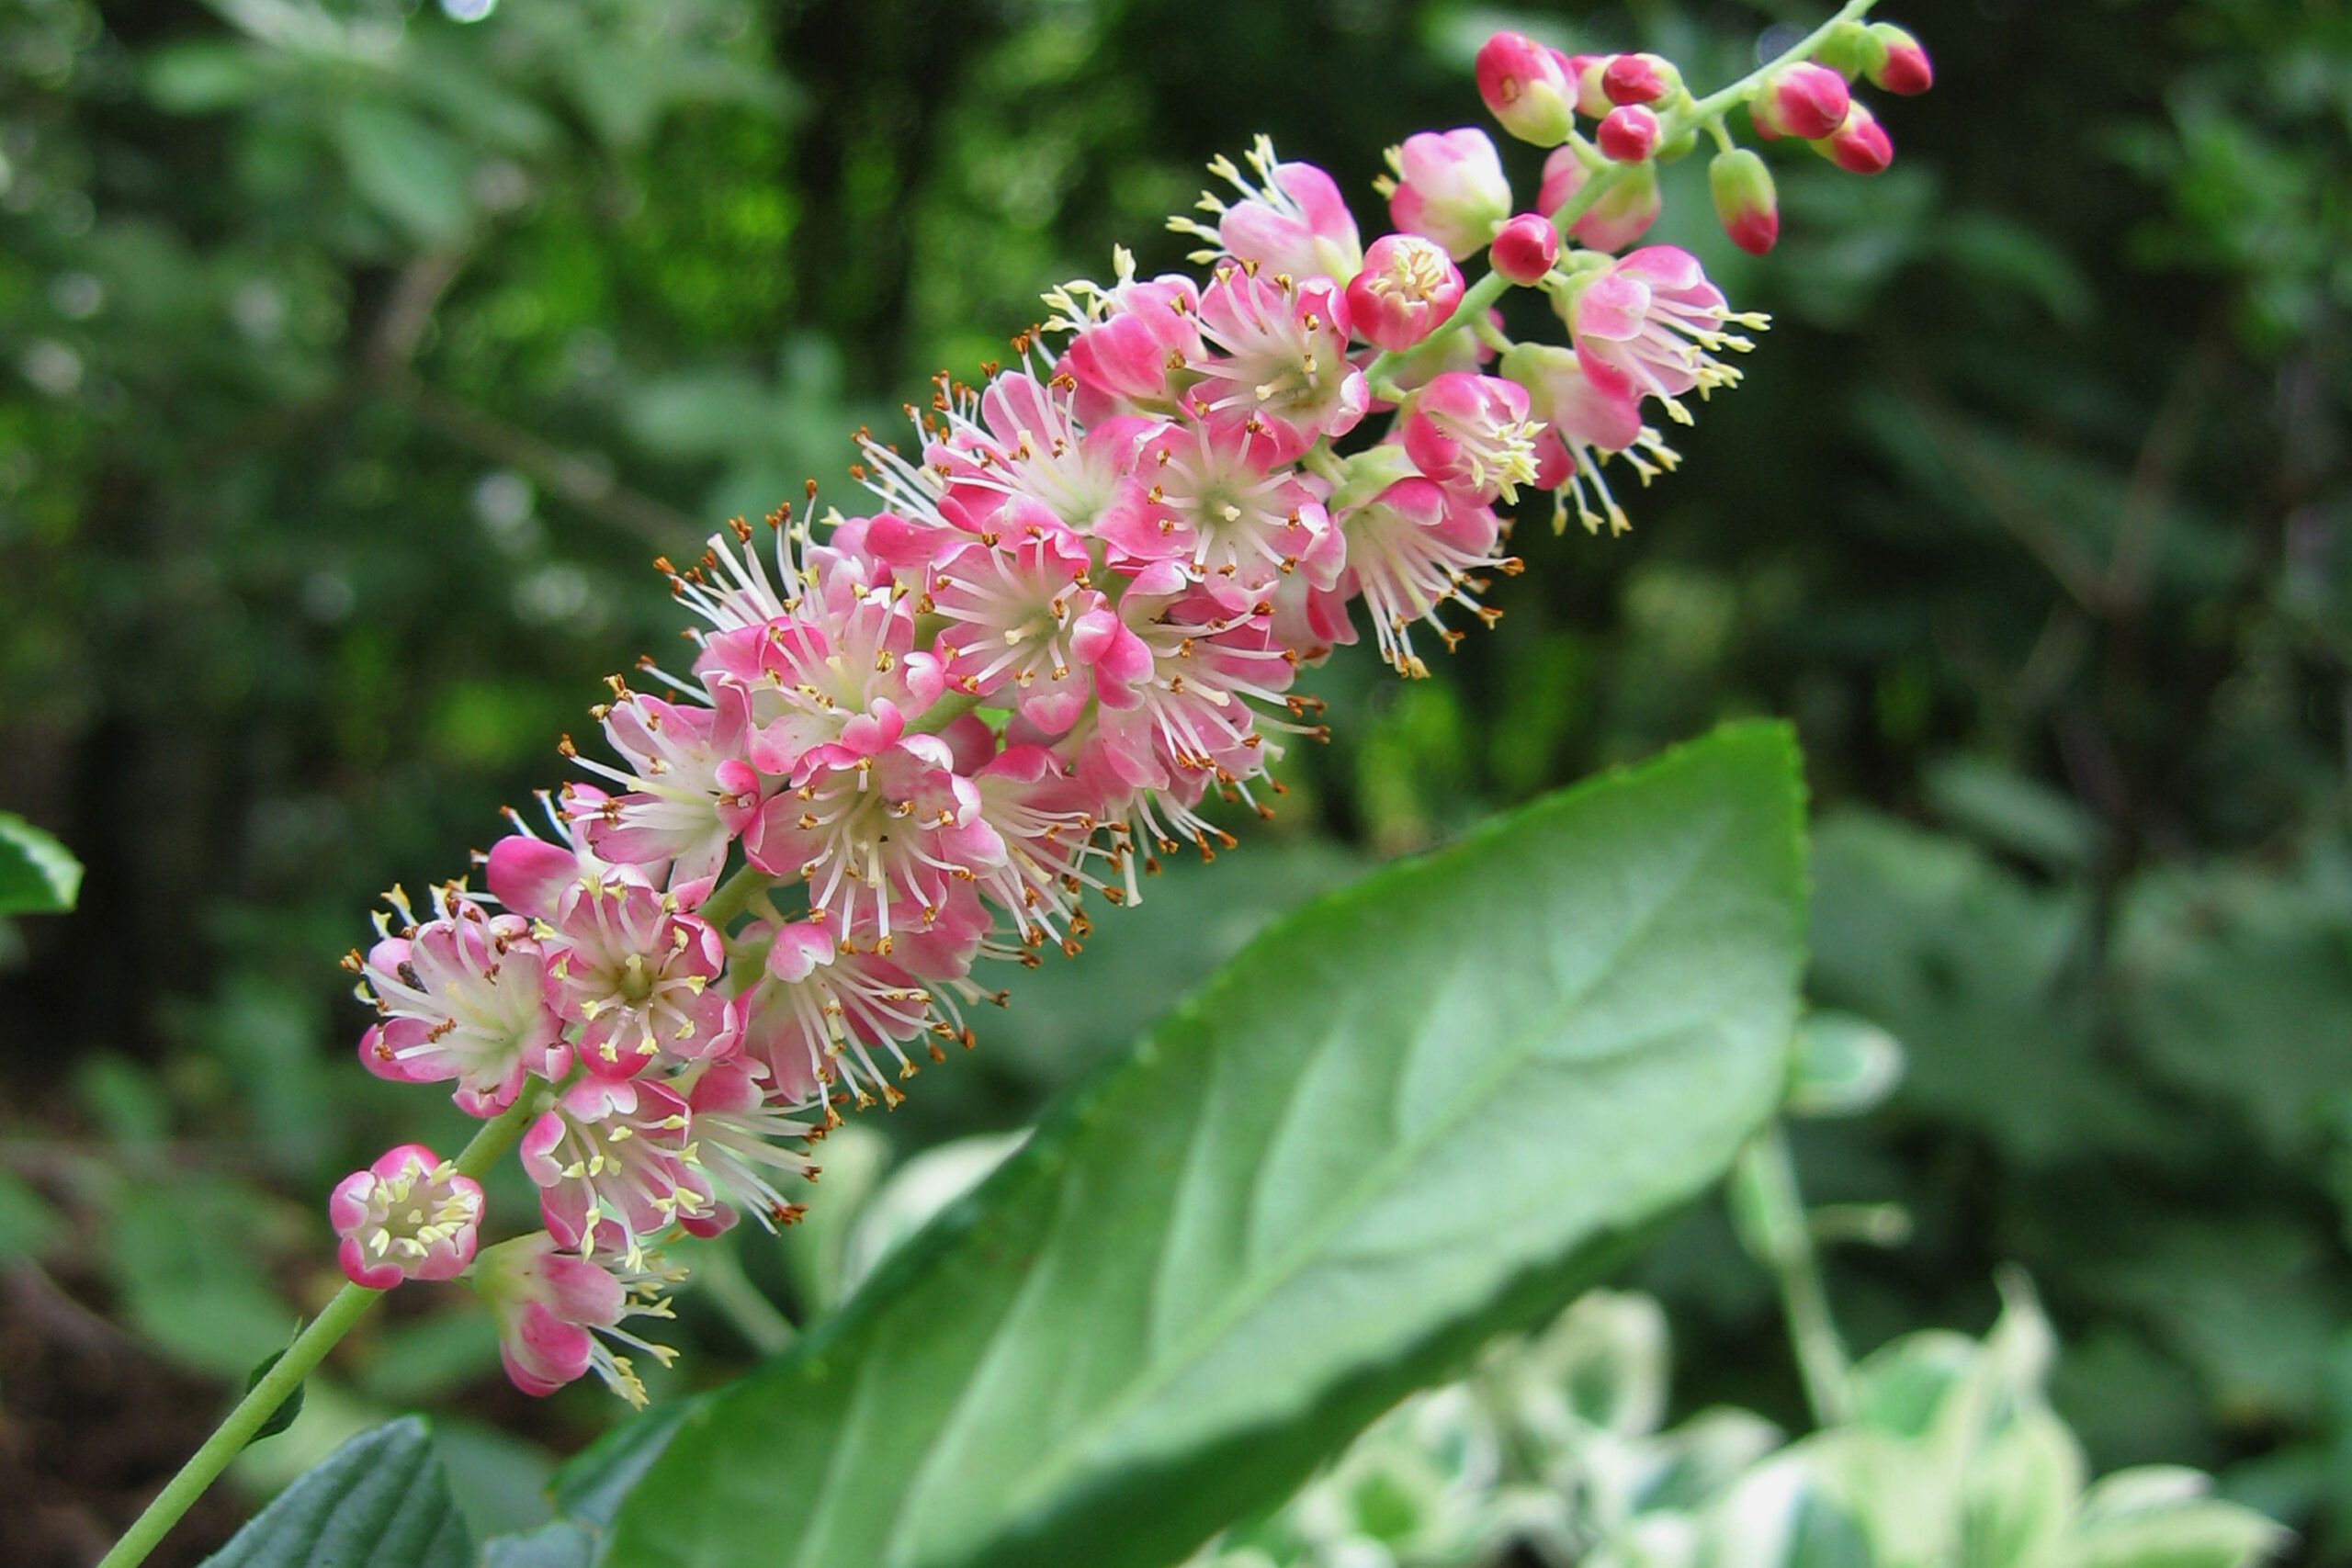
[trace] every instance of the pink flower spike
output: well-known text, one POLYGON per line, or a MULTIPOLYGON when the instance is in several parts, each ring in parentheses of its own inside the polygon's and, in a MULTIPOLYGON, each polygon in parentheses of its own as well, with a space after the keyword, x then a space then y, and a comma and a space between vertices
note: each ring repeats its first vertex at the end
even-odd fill
POLYGON ((1542 425, 1529 420, 1528 391, 1512 382, 1496 378, 1458 372, 1439 376, 1411 397, 1402 423, 1402 444, 1422 474, 1475 505, 1498 500, 1516 502, 1518 487, 1537 478, 1532 448, 1542 425))
POLYGON ((1858 101, 1853 102, 1843 124, 1831 136, 1810 144, 1845 172, 1869 176, 1881 173, 1890 166, 1894 153, 1890 138, 1868 107, 1858 101))
POLYGON ((1186 393, 1185 406, 1196 418, 1272 436, 1290 456, 1303 450, 1319 436, 1339 437, 1353 428, 1369 406, 1369 392, 1362 370, 1346 357, 1351 321, 1344 291, 1329 281, 1299 282, 1227 265, 1203 294, 1200 321, 1203 336, 1218 353, 1201 366, 1201 380, 1186 393))
POLYGON ((1614 56, 1601 73, 1601 91, 1611 104, 1618 106, 1644 106, 1655 104, 1679 92, 1682 85, 1679 71, 1671 62, 1654 53, 1634 52, 1614 56))
POLYGON ((1476 84, 1485 106, 1507 132, 1519 140, 1549 148, 1565 141, 1573 130, 1577 86, 1568 60, 1561 51, 1540 45, 1518 32, 1501 31, 1492 35, 1479 50, 1476 62, 1476 84))
POLYGON ((1389 198, 1391 218, 1396 229, 1438 242, 1457 261, 1485 250, 1491 240, 1495 227, 1510 215, 1512 195, 1495 147, 1482 130, 1464 128, 1444 132, 1421 132, 1410 137, 1387 155, 1395 176, 1375 183, 1389 198))
POLYGON ((671 1317, 671 1311, 660 1293, 662 1285, 683 1276, 678 1271, 610 1268, 560 1249, 552 1236, 536 1232, 482 1250, 472 1281, 498 1325, 502 1360, 511 1381, 525 1393, 542 1398, 593 1371, 616 1393, 637 1407, 645 1404, 645 1392, 629 1358, 605 1343, 607 1339, 648 1354, 666 1367, 675 1352, 619 1327, 630 1316, 671 1317))
POLYGON ((1916 38, 1905 29, 1891 23, 1871 23, 1868 35, 1871 48, 1865 56, 1867 78, 1878 88, 1902 96, 1914 96, 1927 92, 1933 85, 1933 69, 1929 58, 1916 38))
POLYGON ((382 1290, 409 1279, 446 1281, 462 1272, 474 1257, 484 1201, 481 1187, 422 1145, 409 1144, 391 1148, 368 1168, 346 1177, 331 1194, 328 1215, 341 1240, 337 1258, 347 1278, 362 1288, 382 1290))
POLYGON ((1382 350, 1399 353, 1417 345, 1451 315, 1465 289, 1462 276, 1443 249, 1430 240, 1413 234, 1390 234, 1374 241, 1367 252, 1364 267, 1348 286, 1347 298, 1355 333, 1382 350))
POLYGON ((1558 231, 1547 218, 1532 213, 1522 213, 1508 220, 1498 232, 1488 254, 1492 268, 1515 286, 1532 287, 1547 276, 1561 251, 1558 231))
POLYGON ((1809 62, 1792 65, 1762 84, 1749 101, 1750 116, 1759 135, 1769 140, 1785 136, 1812 141, 1828 137, 1846 118, 1851 97, 1845 79, 1835 71, 1809 62))
POLYGON ((1639 105, 1628 105, 1612 109, 1598 129, 1596 142, 1604 155, 1618 163, 1634 164, 1645 162, 1654 154, 1659 138, 1659 124, 1654 112, 1639 105))

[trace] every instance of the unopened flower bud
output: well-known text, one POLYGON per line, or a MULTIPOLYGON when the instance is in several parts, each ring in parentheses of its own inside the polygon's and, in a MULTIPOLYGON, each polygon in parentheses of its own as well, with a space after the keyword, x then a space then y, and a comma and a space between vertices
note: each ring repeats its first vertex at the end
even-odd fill
POLYGON ((1457 261, 1487 248, 1496 226, 1510 214, 1511 191, 1493 144, 1482 130, 1464 127, 1452 131, 1417 133, 1389 153, 1396 178, 1386 183, 1392 219, 1399 230, 1435 240, 1457 261))
POLYGON ((1776 242, 1779 226, 1776 192, 1772 176, 1763 160, 1751 150, 1736 149, 1721 152, 1710 162, 1709 181, 1714 209, 1726 234, 1740 249, 1757 256, 1768 253, 1776 242))
POLYGON ((1553 147, 1564 141, 1572 130, 1577 88, 1567 58, 1558 51, 1538 44, 1519 32, 1500 31, 1489 38, 1477 53, 1475 69, 1478 90, 1488 110, 1510 135, 1539 146, 1553 147))
POLYGON ((1414 234, 1391 234, 1374 241, 1366 253, 1363 265, 1345 291, 1354 333, 1384 351, 1400 352, 1419 344, 1453 313, 1465 288, 1462 276, 1443 249, 1431 240, 1414 234))
POLYGON ((1850 20, 1835 24, 1814 55, 1818 63, 1841 74, 1849 83, 1860 77, 1873 46, 1866 24, 1850 20))
MULTIPOLYGON (((1569 226, 1569 233, 1583 246, 1600 251, 1618 251, 1643 237, 1659 214, 1661 201, 1655 164, 1633 164, 1613 186, 1569 226)), ((1591 176, 1572 147, 1562 147, 1545 162, 1537 209, 1547 217, 1556 215, 1591 176)))
POLYGON ((1751 118, 1759 135, 1770 139, 1786 136, 1810 141, 1829 137, 1845 119, 1851 98, 1845 81, 1838 73, 1814 63, 1801 62, 1775 74, 1760 86, 1749 103, 1751 118))
POLYGON ((1933 72, 1930 59, 1913 35, 1894 24, 1882 22, 1871 25, 1867 33, 1870 48, 1863 57, 1863 69, 1871 82, 1883 90, 1906 96, 1925 93, 1933 84, 1933 72))
POLYGON ((1548 219, 1534 213, 1522 213, 1508 220, 1498 232, 1489 253, 1489 262, 1495 271, 1515 286, 1532 286, 1547 275, 1560 252, 1559 233, 1548 219))
POLYGON ((1604 88, 1606 72, 1617 56, 1607 54, 1570 56, 1569 65, 1576 86, 1576 108, 1578 113, 1594 119, 1604 118, 1613 106, 1604 88))
POLYGON ((1657 146, 1660 127, 1654 112, 1636 104, 1613 108, 1603 119, 1597 132, 1597 142, 1602 153, 1617 163, 1638 164, 1649 159, 1657 146))
POLYGON ((474 1258, 483 1204, 482 1188, 423 1145, 411 1144, 394 1146, 367 1168, 346 1177, 331 1194, 328 1215, 341 1240, 338 1259, 346 1276, 356 1285, 384 1290, 407 1279, 440 1280, 455 1278, 474 1258))
POLYGON ((1890 165, 1894 155, 1891 139, 1866 106, 1854 101, 1844 122, 1828 137, 1811 141, 1812 147, 1848 173, 1868 175, 1879 174, 1890 165))
POLYGON ((1615 55, 1601 73, 1601 86, 1604 96, 1614 106, 1652 105, 1671 96, 1682 87, 1679 69, 1660 56, 1644 51, 1615 55))

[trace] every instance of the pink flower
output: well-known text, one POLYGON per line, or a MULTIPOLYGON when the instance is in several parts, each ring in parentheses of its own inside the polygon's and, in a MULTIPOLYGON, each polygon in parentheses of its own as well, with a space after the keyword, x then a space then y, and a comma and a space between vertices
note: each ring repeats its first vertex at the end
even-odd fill
POLYGON ((688 1104, 673 1089, 654 1079, 616 1080, 589 1076, 574 1083, 525 1132, 519 1146, 520 1163, 541 1192, 541 1216, 551 1237, 584 1257, 605 1256, 639 1268, 649 1242, 656 1242, 673 1226, 713 1218, 716 1200, 694 1145, 688 1104))
POLYGON ((411 1143, 391 1148, 365 1169, 351 1174, 335 1187, 329 1201, 329 1218, 341 1241, 337 1258, 345 1275, 359 1287, 382 1290, 409 1279, 446 1280, 462 1272, 474 1257, 483 1203, 482 1188, 423 1145, 411 1143))
POLYGON ((756 814, 763 791, 758 773, 747 760, 751 705, 742 685, 722 681, 711 694, 709 706, 673 703, 631 692, 614 678, 615 701, 602 711, 604 734, 630 767, 618 768, 567 751, 580 765, 616 784, 624 793, 572 807, 573 820, 583 823, 587 845, 602 859, 620 863, 672 865, 672 886, 694 903, 713 885, 733 840, 756 814))
POLYGON ((1498 614, 1474 598, 1483 582, 1473 574, 1492 569, 1515 573, 1518 562, 1493 555, 1500 525, 1488 508, 1456 497, 1429 479, 1407 478, 1390 485, 1368 502, 1341 514, 1341 526, 1347 538, 1351 583, 1362 596, 1382 658, 1399 672, 1414 678, 1426 677, 1429 670, 1412 648, 1411 626, 1425 620, 1450 650, 1462 635, 1445 626, 1438 614, 1446 604, 1457 604, 1489 625, 1498 614))
POLYGON ((1598 532, 1605 522, 1613 535, 1628 531, 1630 523, 1610 489, 1601 464, 1610 456, 1621 456, 1645 486, 1657 473, 1672 468, 1679 459, 1643 422, 1631 383, 1614 375, 1590 376, 1576 351, 1553 344, 1521 344, 1504 356, 1503 375, 1528 389, 1531 412, 1546 425, 1536 444, 1537 486, 1556 492, 1554 530, 1563 532, 1570 507, 1589 532, 1598 532))
POLYGON ((855 1104, 865 1109, 878 1097, 893 1109, 904 1097, 874 1053, 896 1058, 899 1077, 912 1076, 915 1066, 901 1047, 926 1035, 955 1035, 934 1010, 934 998, 908 971, 887 956, 842 942, 838 921, 820 919, 755 925, 750 934, 767 947, 763 974, 744 998, 743 1055, 765 1071, 772 1092, 792 1106, 818 1102, 828 1124, 840 1121, 831 1103, 832 1087, 845 1077, 855 1104))
POLYGON ((1768 140, 1786 136, 1810 141, 1828 137, 1846 118, 1851 99, 1846 82, 1837 72, 1809 62, 1792 65, 1760 85, 1749 101, 1750 117, 1758 134, 1768 140))
POLYGON ((1397 353, 1417 345, 1450 316, 1464 293, 1464 280, 1450 257, 1433 242, 1413 234, 1391 234, 1374 241, 1366 254, 1364 267, 1348 286, 1347 298, 1355 333, 1380 349, 1397 353))
MULTIPOLYGON (((945 438, 932 442, 921 496, 885 479, 875 488, 911 508, 924 505, 935 487, 939 512, 953 516, 956 525, 934 530, 938 539, 920 566, 933 567, 974 536, 1016 534, 1035 521, 1027 512, 1008 522, 1001 515, 1014 502, 1027 501, 1073 533, 1087 534, 1109 525, 1141 506, 1141 486, 1134 479, 1135 449, 1155 422, 1132 415, 1080 422, 1066 379, 1041 381, 1028 372, 1007 372, 977 395, 949 393, 930 415, 945 438)), ((864 449, 881 469, 895 460, 870 440, 864 449)), ((1193 355, 1200 353, 1196 322, 1186 317, 1193 355)), ((920 584, 919 570, 908 581, 920 584)))
POLYGON ((1104 299, 1104 315, 1074 333, 1062 363, 1080 389, 1109 407, 1127 409, 1171 407, 1184 371, 1203 352, 1197 329, 1198 288, 1188 277, 1170 276, 1146 281, 1128 281, 1111 290, 1104 299))
POLYGON ((646 1393, 628 1356, 616 1352, 606 1339, 643 1351, 666 1367, 675 1353, 619 1327, 628 1316, 672 1316, 659 1292, 659 1277, 633 1268, 617 1274, 605 1266, 561 1250, 550 1235, 536 1232, 484 1249, 475 1270, 474 1286, 488 1305, 498 1326, 502 1361, 511 1381, 524 1393, 542 1398, 592 1371, 632 1405, 642 1406, 646 1393))
POLYGON ((730 1061, 706 1066, 695 1077, 688 1093, 690 1122, 702 1169, 726 1204, 716 1215, 686 1224, 696 1235, 722 1230, 733 1222, 732 1208, 747 1209, 770 1231, 800 1219, 806 1207, 785 1197, 775 1183, 785 1176, 814 1181, 819 1168, 805 1150, 816 1125, 796 1115, 797 1100, 777 1091, 759 1064, 730 1061))
POLYGON ((1491 241, 1495 227, 1511 213, 1511 192, 1494 146, 1485 133, 1472 127, 1449 131, 1417 133, 1388 153, 1396 178, 1384 182, 1395 228, 1434 240, 1457 261, 1483 251, 1491 241))
MULTIPOLYGON (((1614 186, 1575 220, 1568 232, 1583 245, 1597 251, 1617 251, 1634 243, 1648 231, 1662 208, 1655 166, 1639 163, 1621 174, 1614 186)), ((1556 216, 1592 177, 1572 145, 1556 150, 1545 162, 1538 199, 1538 210, 1548 218, 1556 216)))
POLYGON ((359 994, 381 1017, 360 1040, 359 1060, 379 1077, 415 1083, 456 1080, 458 1103, 471 1113, 489 1116, 511 1102, 531 1074, 559 1079, 570 1066, 571 1052, 561 1040, 561 1021, 545 998, 542 956, 526 919, 514 913, 492 917, 477 903, 452 889, 441 893, 442 916, 418 926, 397 891, 392 897, 402 921, 399 933, 379 915, 380 939, 362 960, 355 951, 344 963, 360 976, 359 994))
POLYGON ((807 880, 811 908, 838 919, 844 928, 874 930, 886 955, 895 931, 929 925, 939 917, 951 881, 1001 855, 1001 846, 978 817, 978 796, 969 781, 956 772, 951 749, 936 736, 906 735, 867 750, 842 746, 808 754, 792 788, 770 799, 744 842, 748 860, 768 874, 807 880))
POLYGON ((1491 36, 1478 51, 1476 63, 1476 83, 1482 99, 1498 122, 1513 137, 1544 147, 1557 146, 1572 132, 1577 90, 1568 60, 1561 51, 1537 44, 1521 33, 1501 30, 1491 36))
POLYGON ((1612 109, 1599 127, 1595 141, 1603 155, 1620 164, 1640 164, 1649 159, 1656 152, 1661 130, 1655 113, 1639 105, 1627 105, 1612 109))
POLYGON ((1214 230, 1188 219, 1172 220, 1170 227, 1213 241, 1217 249, 1193 254, 1195 262, 1214 262, 1220 255, 1303 285, 1317 279, 1343 287, 1363 265, 1358 230, 1335 181, 1324 171, 1309 164, 1277 161, 1271 141, 1261 135, 1245 156, 1249 175, 1222 155, 1208 164, 1211 173, 1233 186, 1242 197, 1233 205, 1213 193, 1204 193, 1198 205, 1216 218, 1214 230))
POLYGON ((1327 281, 1299 285, 1228 265, 1221 268, 1201 300, 1202 335, 1218 353, 1200 366, 1201 379, 1186 395, 1187 409, 1202 420, 1259 428, 1276 437, 1286 456, 1294 456, 1320 437, 1337 438, 1353 428, 1369 405, 1364 374, 1346 356, 1351 322, 1343 292, 1327 281))
POLYGON ((1301 570, 1328 584, 1340 570, 1336 543, 1316 494, 1285 463, 1277 441, 1245 425, 1170 423, 1147 443, 1139 466, 1149 479, 1152 512, 1133 529, 1108 538, 1129 561, 1176 560, 1227 604, 1244 605, 1276 577, 1301 570))
POLYGON ((953 683, 967 694, 989 695, 1010 688, 1023 717, 1048 734, 1069 729, 1092 694, 1084 666, 1074 668, 1068 640, 1077 619, 1102 603, 1102 595, 1086 585, 1090 558, 1084 545, 1043 506, 1024 499, 1001 513, 998 522, 1005 536, 995 544, 975 543, 961 547, 936 568, 929 590, 929 611, 948 622, 936 645, 953 683))
POLYGON ((1548 218, 1532 212, 1512 217, 1498 230, 1489 252, 1489 261, 1494 269, 1515 286, 1532 287, 1542 281, 1556 262, 1560 249, 1560 235, 1548 218))
POLYGON ((1422 474, 1474 503, 1517 500, 1517 487, 1536 479, 1533 447, 1542 424, 1530 421, 1527 390, 1510 381, 1476 374, 1450 373, 1436 378, 1409 399, 1401 426, 1403 445, 1422 474))
POLYGON ((733 1044, 734 1021, 727 998, 716 984, 725 968, 725 945, 716 929, 681 908, 676 898, 637 883, 592 874, 573 882, 559 897, 552 919, 540 926, 548 999, 564 1018, 581 1026, 575 1054, 592 1074, 613 1078, 628 1078, 661 1061, 699 1061, 722 1055, 733 1044))
POLYGON ((1728 322, 1761 327, 1763 318, 1730 313, 1723 295, 1706 278, 1696 258, 1675 247, 1653 246, 1633 252, 1583 283, 1570 308, 1569 324, 1587 374, 1597 380, 1623 379, 1641 393, 1659 398, 1673 417, 1689 423, 1690 415, 1679 400, 1681 394, 1736 383, 1738 372, 1713 357, 1713 349, 1746 350, 1749 342, 1722 331, 1728 322))

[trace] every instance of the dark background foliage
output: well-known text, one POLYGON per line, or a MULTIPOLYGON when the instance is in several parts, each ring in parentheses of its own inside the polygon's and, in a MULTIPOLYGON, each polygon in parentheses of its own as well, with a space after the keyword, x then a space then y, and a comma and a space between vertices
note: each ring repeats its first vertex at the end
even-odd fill
MULTIPOLYGON (((1204 159, 1262 130, 1363 197, 1387 141, 1477 118, 1467 57, 1492 25, 1538 26, 1579 47, 1657 46, 1704 85, 1746 68, 1759 31, 1814 19, 1815 6, 1652 3, 1518 11, 1406 0, 522 4, 223 0, 203 6, 11 0, 0 38, 0 802, 61 834, 90 865, 81 912, 0 932, 0 1556, 86 1562, 334 1278, 317 1208, 328 1182, 398 1136, 460 1137, 454 1112, 368 1079, 347 1057, 360 1018, 334 967, 379 889, 447 874, 541 783, 604 673, 675 635, 650 557, 822 479, 846 501, 847 431, 885 418, 941 365, 967 373, 1037 313, 1036 290, 1129 244, 1163 267, 1204 159)), ((1072 964, 1025 977, 1013 1010, 883 1128, 896 1148, 1008 1125, 1149 1018, 1274 908, 1537 792, 1744 712, 1796 719, 1819 803, 1815 992, 1904 1038, 1913 1071, 1890 1108, 1800 1147, 1816 1197, 1904 1204, 1908 1239, 1835 1253, 1832 1283, 1859 1344, 1932 1321, 1981 1329, 2000 1261, 2030 1270, 2068 1338, 2058 1396, 2098 1461, 2186 1461, 2302 1529, 2314 1562, 2351 1553, 2352 844, 2346 833, 2352 515, 2344 450, 2352 259, 2352 16, 2324 0, 1921 0, 1892 8, 1937 54, 1938 91, 1885 111, 1901 156, 1874 182, 1781 157, 1786 242, 1759 265, 1713 235, 1694 167, 1671 170, 1664 238, 1689 244, 1777 327, 1617 541, 1525 529, 1501 626, 1410 686, 1358 652, 1322 671, 1336 742, 1288 764, 1289 808, 1213 869, 1180 868, 1072 964)), ((546 1469, 616 1413, 584 1389, 539 1404, 505 1389, 485 1321, 462 1292, 418 1291, 340 1353, 294 1430, 255 1449, 174 1546, 191 1562, 268 1488, 389 1409, 432 1407, 478 1518, 527 1523, 546 1469)), ((1701 1213, 1644 1268, 1676 1317, 1684 1398, 1797 1408, 1766 1284, 1701 1213)), ((749 1360, 725 1320, 686 1298, 684 1387, 749 1360)), ((753 1235, 745 1267, 791 1304, 793 1263, 753 1235)))

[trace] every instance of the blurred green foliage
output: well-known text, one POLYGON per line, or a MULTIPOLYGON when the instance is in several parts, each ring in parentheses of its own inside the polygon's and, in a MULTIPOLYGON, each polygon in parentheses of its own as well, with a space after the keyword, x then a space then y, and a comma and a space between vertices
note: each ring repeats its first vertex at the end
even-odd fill
MULTIPOLYGON (((1745 66, 1757 32, 1819 7, 1638 1, 1534 14, 1434 0, 577 1, 391 0, 11 1, 0 19, 0 805, 58 834, 89 867, 77 914, 0 928, 0 1328, 69 1347, 94 1309, 162 1370, 128 1411, 182 1450, 333 1280, 316 1215, 328 1182, 397 1137, 458 1138, 456 1113, 349 1068, 358 1016, 333 968, 379 888, 444 875, 538 784, 605 672, 675 635, 650 557, 842 474, 855 425, 881 423, 942 364, 966 373, 1037 313, 1035 291, 1127 243, 1162 267, 1202 159, 1263 130, 1364 197, 1385 143, 1477 118, 1468 53, 1503 21, 1592 49, 1647 43, 1708 83, 1745 66)), ((1015 980, 1015 1007, 885 1127, 898 1149, 1020 1123, 1050 1089, 1140 1027, 1275 908, 1510 803, 1741 712, 1797 720, 1820 801, 1815 993, 1905 1042, 1911 1077, 1871 1117, 1804 1130, 1797 1150, 1815 1196, 1906 1205, 1909 1240, 1832 1256, 1833 1287, 1863 1348, 1928 1323, 1987 1324, 1996 1266, 2024 1264, 2068 1346, 2052 1395, 2098 1467, 2183 1461, 2303 1529, 2315 1561, 2352 1551, 2352 852, 2344 798, 2352 702, 2352 494, 2345 462, 2352 268, 2352 15, 2324 0, 1922 1, 1888 6, 1935 51, 1938 91, 1887 111, 1899 162, 1871 183, 1784 160, 1785 243, 1755 264, 1713 234, 1693 168, 1672 169, 1662 230, 1780 324, 1617 542, 1526 531, 1502 626, 1414 686, 1347 655, 1318 675, 1338 739, 1292 765, 1287 809, 1213 868, 1175 867, 1140 910, 1105 917, 1085 959, 1015 980)), ((482 1322, 458 1292, 418 1292, 352 1342, 292 1430, 244 1456, 258 1492, 401 1406, 427 1404, 478 1533, 545 1519, 544 1477, 612 1414, 588 1392, 537 1405, 504 1390, 482 1322)), ((1679 1331, 1678 1397, 1797 1412, 1763 1281, 1702 1215, 1645 1269, 1679 1331)), ((0 1475, 66 1501, 35 1515, 25 1562, 108 1532, 151 1470, 49 1438, 95 1417, 0 1367, 0 1475)), ((684 1302, 697 1382, 750 1359, 723 1317, 684 1302)), ((741 1244, 752 1280, 805 1307, 808 1271, 755 1236, 741 1244)))

